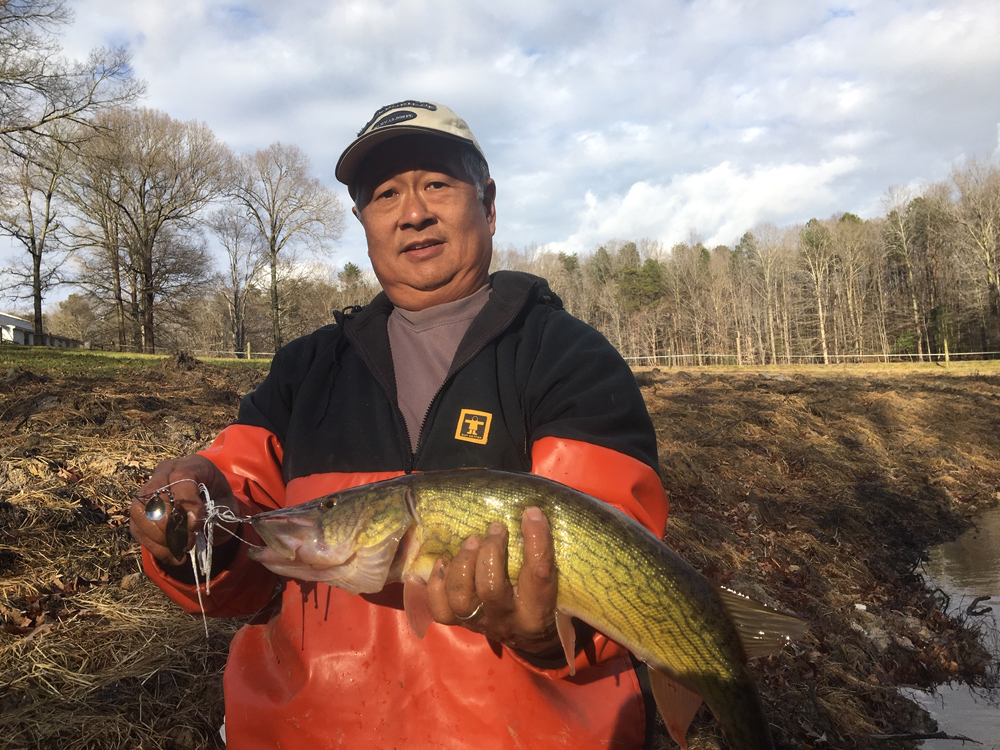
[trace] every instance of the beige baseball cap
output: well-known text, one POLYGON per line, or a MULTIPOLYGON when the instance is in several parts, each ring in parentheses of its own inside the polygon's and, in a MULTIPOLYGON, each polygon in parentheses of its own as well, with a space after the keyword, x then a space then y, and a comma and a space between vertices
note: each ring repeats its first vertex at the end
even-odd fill
POLYGON ((447 107, 437 103, 408 100, 385 106, 379 109, 340 156, 335 171, 335 177, 353 191, 356 181, 357 171, 365 157, 378 145, 392 138, 407 134, 427 134, 440 136, 469 144, 485 159, 483 151, 465 121, 447 107))

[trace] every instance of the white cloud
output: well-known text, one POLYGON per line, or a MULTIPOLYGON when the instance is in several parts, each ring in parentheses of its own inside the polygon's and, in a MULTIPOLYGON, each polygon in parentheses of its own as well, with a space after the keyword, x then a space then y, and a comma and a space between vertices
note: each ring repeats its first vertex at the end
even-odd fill
POLYGON ((551 243, 546 246, 548 250, 575 253, 588 251, 610 238, 650 238, 669 246, 686 239, 692 232, 706 239, 708 245, 731 244, 752 226, 762 221, 780 220, 804 211, 810 212, 828 203, 833 195, 831 182, 859 167, 855 157, 840 157, 816 164, 785 164, 758 167, 748 173, 742 172, 726 161, 708 170, 676 177, 669 184, 657 184, 643 181, 633 184, 625 195, 613 195, 600 199, 591 191, 586 194, 578 231, 564 241, 551 243))

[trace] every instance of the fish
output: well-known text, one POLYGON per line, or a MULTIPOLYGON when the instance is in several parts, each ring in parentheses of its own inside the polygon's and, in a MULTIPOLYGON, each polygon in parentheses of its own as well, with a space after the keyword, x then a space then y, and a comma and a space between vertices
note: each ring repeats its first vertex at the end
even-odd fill
POLYGON ((268 546, 250 550, 250 556, 278 574, 328 583, 354 594, 379 592, 388 583, 403 582, 404 609, 411 628, 422 638, 431 622, 424 587, 438 558, 452 559, 468 536, 485 535, 491 523, 503 523, 509 529, 507 571, 511 583, 516 585, 523 561, 522 514, 528 507, 537 506, 548 519, 553 541, 557 574, 556 625, 571 671, 576 658, 572 618, 578 618, 623 646, 648 665, 653 694, 672 738, 686 750, 686 731, 703 701, 709 706, 733 750, 773 750, 773 740, 755 684, 745 660, 774 651, 805 631, 806 621, 780 612, 711 581, 635 520, 603 501, 538 475, 482 469, 454 469, 410 474, 337 492, 297 506, 256 514, 250 523, 268 546))

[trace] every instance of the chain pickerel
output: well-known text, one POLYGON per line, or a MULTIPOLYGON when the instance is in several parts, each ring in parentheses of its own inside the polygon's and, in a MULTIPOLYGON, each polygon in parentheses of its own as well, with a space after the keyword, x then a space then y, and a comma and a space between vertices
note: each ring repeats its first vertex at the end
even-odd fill
MULTIPOLYGON (((717 585, 697 571, 636 521, 606 503, 555 482, 533 475, 474 469, 465 469, 412 474, 339 492, 298 506, 259 514, 251 522, 268 546, 250 555, 281 575, 284 564, 301 579, 303 562, 313 566, 315 579, 354 593, 375 593, 393 581, 427 580, 437 558, 451 559, 470 535, 485 535, 491 522, 504 523, 509 530, 508 575, 515 584, 522 565, 521 513, 535 505, 547 516, 553 539, 557 572, 557 625, 570 666, 574 663, 571 618, 578 618, 621 644, 649 666, 654 696, 670 733, 683 748, 689 724, 703 699, 717 718, 729 745, 737 750, 766 750, 774 746, 755 683, 744 665, 747 658, 768 653, 802 632, 805 623, 717 585)), ((412 628, 421 637, 428 627, 406 611, 412 628)))

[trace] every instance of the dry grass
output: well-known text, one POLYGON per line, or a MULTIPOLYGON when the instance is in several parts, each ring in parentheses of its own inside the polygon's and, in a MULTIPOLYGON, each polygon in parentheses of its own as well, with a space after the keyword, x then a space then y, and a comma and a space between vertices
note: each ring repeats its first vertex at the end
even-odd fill
POLYGON ((126 513, 131 496, 161 458, 198 450, 232 418, 239 396, 233 385, 249 390, 247 375, 210 368, 177 369, 172 361, 147 360, 143 369, 130 362, 120 381, 104 375, 105 361, 85 374, 59 375, 57 366, 38 373, 17 371, 0 374, 0 614, 0 733, 5 748, 200 748, 221 746, 216 733, 222 718, 221 672, 236 622, 221 620, 211 622, 211 636, 206 640, 201 620, 180 612, 142 575, 138 549, 128 533, 126 513))
MULTIPOLYGON (((918 564, 926 546, 955 535, 974 511, 995 503, 1000 480, 1000 369, 968 369, 909 367, 643 371, 637 374, 658 431, 663 479, 673 498, 667 541, 709 576, 811 620, 811 631, 801 643, 753 664, 780 747, 820 747, 875 748, 871 735, 926 727, 926 717, 896 691, 899 685, 929 685, 957 674, 984 684, 995 674, 973 632, 943 615, 921 583, 918 564)), ((0 348, 0 736, 5 748, 140 748, 170 750, 221 746, 216 734, 222 716, 221 671, 236 622, 214 620, 207 640, 200 620, 180 612, 141 573, 137 547, 128 534, 125 514, 131 495, 160 459, 201 449, 234 416, 239 399, 263 374, 260 370, 161 360, 86 361, 36 356, 29 365, 0 348)), ((703 712, 692 731, 691 750, 722 747, 714 722, 703 712)))

